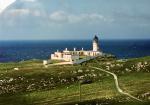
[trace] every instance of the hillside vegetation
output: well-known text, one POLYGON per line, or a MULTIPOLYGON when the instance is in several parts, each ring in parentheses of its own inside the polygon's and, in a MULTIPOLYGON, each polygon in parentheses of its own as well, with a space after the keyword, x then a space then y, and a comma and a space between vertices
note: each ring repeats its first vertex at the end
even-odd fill
POLYGON ((54 66, 50 66, 46 67, 42 65, 42 61, 38 60, 34 60, 18 62, 16 63, 12 62, 8 63, 0 63, 0 105, 45 105, 64 104, 73 105, 77 103, 84 104, 90 103, 94 105, 97 104, 109 104, 128 105, 130 102, 130 105, 145 105, 150 103, 150 61, 150 57, 117 60, 116 58, 112 57, 97 57, 96 59, 85 62, 79 65, 72 65, 54 66), (144 102, 140 103, 126 96, 119 94, 116 89, 113 78, 112 76, 103 72, 90 68, 90 66, 98 67, 114 73, 118 76, 120 86, 123 90, 144 101, 144 102), (86 82, 90 80, 90 83, 86 82))

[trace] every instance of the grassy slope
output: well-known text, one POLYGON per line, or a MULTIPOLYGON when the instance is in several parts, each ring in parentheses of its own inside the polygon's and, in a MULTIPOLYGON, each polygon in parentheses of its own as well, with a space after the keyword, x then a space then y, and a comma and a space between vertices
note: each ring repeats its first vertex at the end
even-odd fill
POLYGON ((30 61, 26 62, 14 63, 0 64, 0 80, 6 80, 6 83, 0 83, 0 87, 3 91, 0 97, 0 105, 18 105, 22 104, 23 105, 37 103, 43 105, 43 101, 47 101, 45 102, 51 104, 62 102, 71 102, 73 101, 78 102, 79 98, 79 93, 78 78, 81 77, 90 79, 94 80, 92 84, 81 85, 81 89, 82 97, 82 101, 93 100, 97 99, 102 101, 106 100, 117 101, 117 100, 124 101, 132 101, 127 97, 123 96, 117 93, 116 88, 115 90, 114 83, 112 77, 101 72, 88 68, 88 65, 96 66, 102 68, 107 69, 106 66, 110 66, 109 70, 116 73, 119 77, 120 87, 125 91, 144 100, 149 102, 148 97, 149 96, 143 97, 140 96, 150 91, 150 77, 149 71, 150 69, 150 64, 144 63, 150 61, 150 57, 145 57, 143 58, 135 59, 131 59, 124 62, 117 61, 109 58, 107 59, 103 58, 99 58, 95 60, 90 61, 81 65, 71 66, 60 66, 45 68, 41 65, 41 61, 30 61), (142 62, 145 66, 138 71, 136 67, 138 62, 142 62), (20 70, 17 71, 12 68, 19 67, 20 70), (12 77, 14 80, 10 81, 12 77), (30 86, 29 90, 26 89, 30 86), (134 68, 131 66, 135 65, 134 68))

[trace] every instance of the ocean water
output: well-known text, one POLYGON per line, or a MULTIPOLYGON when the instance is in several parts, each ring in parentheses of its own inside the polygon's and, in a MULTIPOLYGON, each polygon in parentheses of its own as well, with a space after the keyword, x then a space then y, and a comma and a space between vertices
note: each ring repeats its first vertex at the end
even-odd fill
MULTIPOLYGON (((8 62, 15 61, 15 62, 24 60, 35 59, 48 59, 50 56, 50 54, 56 51, 57 51, 57 49, 61 51, 67 47, 69 50, 73 50, 74 47, 78 49, 78 50, 82 49, 82 47, 86 50, 92 50, 92 41, 90 40, 68 40, 70 41, 64 40, 49 40, 43 41, 45 40, 40 40, 38 41, 0 41, 0 62, 8 62)), ((150 56, 150 40, 101 40, 100 43, 100 48, 103 52, 113 54, 118 58, 133 58, 137 57, 150 56)))

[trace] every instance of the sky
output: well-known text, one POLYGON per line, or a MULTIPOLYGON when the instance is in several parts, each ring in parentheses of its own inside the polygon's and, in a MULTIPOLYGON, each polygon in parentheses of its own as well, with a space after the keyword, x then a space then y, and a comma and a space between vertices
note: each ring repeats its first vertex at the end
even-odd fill
POLYGON ((55 40, 66 39, 91 39, 96 33, 100 39, 150 39, 150 0, 0 0, 0 40, 50 40, 57 39, 55 40))

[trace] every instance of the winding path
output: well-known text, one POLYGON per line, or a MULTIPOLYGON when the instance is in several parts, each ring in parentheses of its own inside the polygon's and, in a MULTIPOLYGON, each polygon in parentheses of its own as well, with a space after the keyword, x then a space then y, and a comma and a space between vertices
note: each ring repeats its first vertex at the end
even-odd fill
POLYGON ((112 75, 114 78, 116 87, 119 93, 125 95, 134 99, 141 102, 143 101, 133 96, 128 93, 124 92, 123 91, 119 86, 119 84, 118 80, 117 75, 113 73, 102 69, 97 67, 94 67, 90 66, 91 68, 99 70, 107 73, 112 75))

